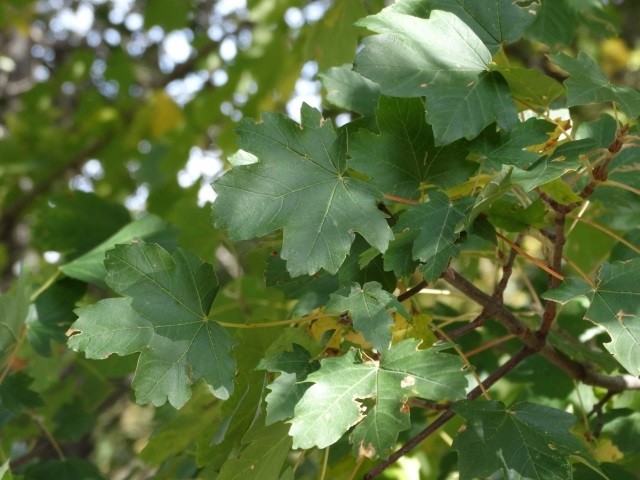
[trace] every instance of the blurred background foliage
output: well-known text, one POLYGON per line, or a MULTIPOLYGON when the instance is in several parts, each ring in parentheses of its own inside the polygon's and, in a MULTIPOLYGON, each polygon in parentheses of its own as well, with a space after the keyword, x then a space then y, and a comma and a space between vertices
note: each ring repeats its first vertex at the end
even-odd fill
MULTIPOLYGON (((291 309, 283 294, 264 287, 263 274, 268 242, 256 248, 250 241, 233 245, 211 226, 208 204, 213 200, 212 180, 224 170, 228 155, 235 151, 233 128, 244 115, 258 119, 261 111, 284 111, 296 119, 302 102, 323 106, 319 72, 352 61, 362 31, 352 26, 355 20, 384 8, 384 0, 1 0, 0 11, 0 290, 21 288, 14 280, 23 268, 33 288, 55 282, 34 304, 26 342, 6 367, 13 381, 26 383, 37 396, 13 401, 0 391, 0 457, 26 478, 192 478, 199 470, 201 478, 212 478, 237 444, 258 407, 260 392, 250 374, 239 380, 238 401, 247 406, 241 419, 232 410, 234 403, 223 404, 199 391, 182 411, 134 404, 128 385, 136 358, 114 357, 97 363, 74 354, 64 347, 64 332, 73 319, 72 306, 91 303, 109 293, 76 280, 58 278, 58 267, 81 257, 134 220, 156 213, 164 221, 151 232, 164 243, 189 248, 216 266, 225 294, 213 307, 224 313, 225 322, 286 318, 291 309), (227 437, 219 444, 211 425, 227 424, 227 437)), ((561 77, 545 60, 546 43, 574 54, 582 49, 597 60, 613 81, 640 88, 640 1, 546 0, 526 39, 508 47, 509 60, 561 77)), ((384 474, 389 478, 437 478, 455 463, 446 441, 436 435, 423 445, 442 465, 430 465, 421 450, 384 474)), ((609 250, 609 236, 595 242, 593 230, 578 225, 568 248, 592 248, 585 270, 592 269, 609 250)), ((278 332, 262 331, 240 339, 238 362, 252 368, 278 332)), ((350 449, 347 444, 331 447, 328 478, 346 478, 353 466, 344 459, 350 449)), ((553 382, 520 386, 543 396, 567 395, 574 386, 553 382)), ((311 452, 296 471, 302 478, 314 478, 322 462, 321 452, 311 452)), ((325 115, 344 123, 350 115, 325 104, 325 115)), ((529 362, 513 374, 511 379, 526 378, 526 368, 549 368, 529 362)), ((460 315, 449 306, 440 304, 434 311, 445 316, 460 315)), ((460 424, 452 423, 442 435, 451 435, 460 424)), ((592 113, 584 108, 578 114, 588 121, 592 113)), ((486 369, 497 362, 487 353, 486 369)), ((509 395, 518 398, 517 387, 509 395)))

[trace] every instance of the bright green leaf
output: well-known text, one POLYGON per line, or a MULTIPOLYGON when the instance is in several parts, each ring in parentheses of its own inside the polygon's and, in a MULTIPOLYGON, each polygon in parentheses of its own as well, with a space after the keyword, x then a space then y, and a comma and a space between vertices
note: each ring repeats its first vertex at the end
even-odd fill
POLYGON ((385 251, 392 235, 382 213, 377 209, 376 201, 381 195, 368 185, 347 175, 346 136, 336 134, 330 121, 325 121, 318 112, 305 104, 302 109, 303 126, 280 114, 264 114, 262 124, 245 119, 238 129, 240 147, 261 159, 258 163, 232 169, 213 184, 218 196, 213 207, 215 226, 229 229, 230 236, 234 239, 252 238, 283 228, 284 236, 281 255, 287 262, 287 267, 292 275, 313 274, 322 268, 334 274, 345 260, 357 232, 380 251, 385 251))
POLYGON ((583 280, 575 277, 568 277, 557 287, 551 290, 549 290, 541 294, 541 298, 554 301, 564 305, 570 301, 581 296, 585 296, 591 292, 591 286, 583 280))
POLYGON ((211 265, 202 262, 190 252, 179 249, 172 255, 157 245, 139 242, 128 246, 122 245, 107 253, 105 264, 108 273, 107 285, 126 298, 108 299, 77 310, 79 318, 70 329, 69 347, 77 351, 84 351, 88 358, 105 358, 111 354, 126 355, 141 351, 133 384, 138 402, 160 405, 168 401, 178 409, 191 397, 190 385, 203 378, 218 398, 227 399, 233 390, 235 363, 229 352, 234 342, 222 327, 206 317, 218 289, 218 283, 211 265))
POLYGON ((565 87, 556 80, 544 74, 540 70, 514 67, 506 67, 500 66, 493 69, 497 71, 504 77, 515 100, 519 110, 529 110, 533 107, 544 108, 548 107, 556 99, 566 91, 565 87))
POLYGON ((480 2, 473 0, 429 0, 428 5, 434 10, 443 10, 453 13, 468 25, 483 42, 492 55, 496 53, 501 45, 512 43, 518 40, 524 31, 536 18, 537 4, 522 5, 512 0, 488 0, 480 2))
POLYGON ((582 444, 569 432, 576 419, 572 414, 538 404, 523 402, 508 408, 501 402, 462 401, 454 404, 453 410, 467 421, 465 428, 454 439, 452 448, 458 451, 461 480, 492 476, 497 472, 501 472, 503 477, 508 479, 535 480, 565 480, 573 478, 570 457, 574 456, 590 459, 582 444))
POLYGON ((387 8, 377 15, 365 18, 360 24, 378 33, 363 40, 364 48, 356 55, 355 69, 380 85, 381 92, 390 96, 427 98, 427 122, 432 125, 436 142, 440 144, 450 143, 462 137, 473 138, 486 126, 495 120, 502 129, 508 130, 517 122, 517 113, 506 82, 498 73, 490 72, 491 54, 474 32, 461 20, 450 12, 433 11, 428 20, 398 13, 392 8, 387 8))
POLYGON ((291 418, 294 413, 294 408, 311 384, 303 382, 310 373, 317 370, 320 364, 317 360, 311 361, 309 352, 298 344, 292 344, 293 350, 283 352, 276 356, 263 359, 257 368, 282 373, 272 382, 267 387, 271 392, 264 398, 267 403, 266 425, 270 425, 280 420, 291 418))
POLYGON ((558 178, 541 185, 539 188, 557 202, 563 205, 570 205, 570 204, 582 202, 583 198, 573 191, 573 190, 566 182, 559 178, 558 178))
POLYGON ((380 353, 388 349, 392 338, 390 327, 393 323, 393 319, 387 308, 391 308, 408 316, 401 304, 397 302, 395 297, 382 289, 380 284, 376 282, 369 282, 362 286, 355 284, 332 294, 325 310, 329 313, 337 313, 348 312, 353 322, 353 328, 364 335, 365 339, 370 342, 380 353))
POLYGON ((294 438, 293 448, 325 447, 334 443, 352 426, 357 425, 352 435, 355 451, 372 458, 387 456, 394 447, 399 432, 410 427, 408 409, 403 408, 408 398, 417 396, 436 400, 464 398, 467 382, 462 367, 462 361, 457 357, 440 352, 444 347, 434 347, 418 351, 419 340, 406 340, 388 349, 379 360, 373 360, 352 350, 343 356, 321 360, 321 369, 306 378, 313 383, 296 407, 289 434, 294 438), (362 421, 362 407, 368 405, 367 413, 362 421))

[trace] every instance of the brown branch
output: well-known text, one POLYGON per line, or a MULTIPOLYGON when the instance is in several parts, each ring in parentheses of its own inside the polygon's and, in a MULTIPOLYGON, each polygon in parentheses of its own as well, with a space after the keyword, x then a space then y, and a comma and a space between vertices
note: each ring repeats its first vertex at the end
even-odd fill
MULTIPOLYGON (((524 324, 506 307, 502 306, 495 315, 496 320, 507 328, 509 332, 517 336, 529 349, 537 352, 572 378, 588 385, 603 387, 615 393, 627 390, 640 390, 640 378, 628 374, 614 376, 604 375, 597 372, 590 366, 572 359, 562 352, 546 343, 546 339, 531 330, 524 324)), ((482 291, 450 267, 443 275, 442 278, 469 298, 483 307, 492 305, 493 297, 482 291)))
MULTIPOLYGON (((563 251, 566 239, 565 232, 565 224, 567 213, 566 207, 551 200, 549 204, 555 212, 555 228, 553 238, 553 249, 550 268, 556 272, 560 272, 562 265, 563 251)), ((547 299, 542 317, 542 322, 538 332, 542 336, 546 338, 557 315, 557 303, 547 299)), ((561 279, 549 274, 548 281, 548 290, 553 289, 560 285, 561 279)))
POLYGON ((512 247, 506 262, 502 265, 502 277, 495 289, 493 295, 494 302, 488 306, 484 306, 482 312, 470 323, 452 331, 447 333, 450 339, 457 338, 482 326, 488 318, 491 318, 504 303, 504 293, 513 271, 513 267, 518 251, 515 247, 519 245, 524 235, 519 234, 515 242, 511 243, 512 247))
MULTIPOLYGON (((365 480, 371 480, 381 473, 392 464, 405 455, 455 416, 455 412, 450 408, 431 423, 423 430, 406 443, 386 460, 370 470, 364 477, 365 480)), ((526 358, 535 353, 526 347, 524 347, 497 369, 484 380, 481 385, 477 386, 467 394, 467 400, 474 400, 519 364, 526 358)))
POLYGON ((419 293, 422 289, 427 287, 429 283, 424 280, 405 292, 399 295, 398 294, 397 301, 402 302, 406 300, 419 293))

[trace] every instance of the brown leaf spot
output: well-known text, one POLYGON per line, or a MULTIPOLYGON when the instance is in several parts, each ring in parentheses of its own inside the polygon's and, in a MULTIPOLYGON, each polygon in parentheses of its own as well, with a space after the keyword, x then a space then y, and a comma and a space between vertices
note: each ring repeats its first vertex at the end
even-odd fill
POLYGON ((79 334, 82 333, 81 330, 70 328, 65 332, 65 336, 70 337, 73 335, 79 334))
POLYGON ((361 443, 358 449, 358 457, 361 458, 363 457, 372 458, 376 455, 376 451, 372 444, 365 445, 361 443))

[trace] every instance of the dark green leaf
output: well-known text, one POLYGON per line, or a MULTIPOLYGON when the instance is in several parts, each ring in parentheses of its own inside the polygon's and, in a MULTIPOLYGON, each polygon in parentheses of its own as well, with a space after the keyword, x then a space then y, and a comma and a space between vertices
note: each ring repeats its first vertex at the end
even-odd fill
POLYGON ((334 274, 343 262, 355 237, 354 232, 360 233, 371 245, 382 251, 386 250, 392 235, 382 213, 377 209, 376 202, 380 195, 376 190, 360 181, 346 175, 346 136, 337 136, 330 121, 325 121, 316 110, 304 104, 302 109, 303 127, 283 115, 265 114, 261 124, 246 119, 238 129, 240 147, 254 154, 260 159, 259 163, 235 168, 214 183, 218 196, 213 208, 216 227, 228 228, 233 239, 258 237, 283 227, 284 233, 282 256, 287 262, 287 267, 292 275, 313 274, 322 268, 334 274))
POLYGON ((26 322, 27 330, 27 339, 37 353, 44 356, 51 356, 51 340, 62 344, 66 342, 65 332, 76 317, 73 312, 77 302, 84 294, 86 290, 86 283, 71 279, 64 279, 57 282, 38 296, 31 310, 26 322))
POLYGON ((640 92, 629 87, 612 84, 594 61, 584 52, 580 52, 576 59, 561 53, 555 54, 550 57, 552 61, 571 76, 563 82, 567 88, 567 106, 585 105, 613 101, 629 117, 634 118, 640 116, 640 92))
POLYGON ((0 383, 0 406, 12 412, 17 413, 26 408, 31 408, 43 406, 42 398, 29 387, 34 382, 33 378, 23 372, 19 372, 8 376, 0 383))
POLYGON ((477 165, 466 160, 467 152, 466 145, 459 143, 445 147, 435 147, 432 129, 424 120, 424 107, 420 99, 405 99, 391 98, 382 96, 376 114, 380 135, 362 129, 349 137, 349 152, 352 168, 368 175, 375 186, 385 193, 405 198, 420 199, 421 189, 428 184, 436 185, 445 188, 464 182, 477 170, 477 165))
POLYGON ((278 480, 284 463, 291 447, 292 441, 287 434, 288 426, 284 422, 253 429, 247 433, 241 442, 245 445, 241 452, 229 459, 222 467, 218 480, 278 480))
POLYGON ((65 254, 68 258, 86 252, 114 234, 121 228, 130 222, 130 214, 123 205, 109 202, 93 194, 76 191, 50 200, 48 206, 39 219, 34 229, 34 238, 41 251, 50 250, 58 251, 65 254))
POLYGON ((419 231, 412 249, 413 258, 422 262, 426 262, 439 255, 447 256, 447 259, 457 253, 454 243, 458 237, 473 201, 471 197, 464 198, 454 203, 443 192, 433 192, 428 196, 428 201, 411 208, 401 216, 395 228, 398 232, 409 231, 419 231))
POLYGON ((105 264, 108 274, 107 283, 113 290, 127 298, 108 299, 78 310, 79 319, 70 328, 69 346, 76 351, 84 351, 88 358, 104 358, 111 354, 126 355, 141 351, 133 384, 138 402, 160 405, 167 400, 178 409, 190 398, 190 386, 202 377, 217 397, 227 399, 232 391, 236 365, 229 353, 234 342, 216 322, 206 318, 219 286, 211 265, 202 262, 190 252, 179 249, 172 255, 159 246, 140 242, 127 246, 118 246, 107 254, 105 264))
POLYGON ((605 262, 600 271, 596 287, 593 291, 590 307, 584 318, 605 328, 612 340, 604 346, 614 355, 615 359, 633 375, 640 376, 640 258, 628 261, 610 264, 605 262))
POLYGON ((64 460, 46 460, 37 462, 30 465, 24 470, 24 480, 58 480, 62 479, 69 480, 104 480, 104 478, 94 464, 78 458, 71 458, 64 460))
POLYGON ((500 471, 506 479, 539 480, 563 480, 572 478, 572 470, 569 457, 576 456, 590 460, 589 454, 580 442, 569 432, 576 419, 572 414, 545 406, 526 402, 517 404, 507 409, 502 402, 461 401, 454 404, 454 411, 467 421, 465 429, 455 437, 452 448, 459 452, 460 480, 473 479, 479 476, 488 477, 500 471))
POLYGON ((470 145, 471 150, 487 167, 500 171, 503 165, 511 165, 521 169, 525 169, 532 165, 540 156, 539 152, 526 150, 527 148, 545 143, 556 128, 555 124, 539 119, 531 118, 524 122, 518 122, 511 132, 498 131, 492 126, 487 127, 470 145))
POLYGON ((134 221, 125 226, 116 233, 99 245, 80 257, 60 267, 61 271, 68 276, 89 283, 93 283, 100 286, 106 286, 105 281, 106 273, 104 265, 105 252, 118 244, 130 243, 134 239, 150 241, 155 241, 170 249, 175 243, 174 234, 168 223, 152 213, 142 218, 134 221))
POLYGON ((358 113, 364 116, 372 116, 378 103, 379 93, 379 86, 353 70, 350 64, 332 68, 320 75, 321 80, 326 92, 326 100, 336 106, 348 110, 358 113))
POLYGON ((30 300, 30 289, 28 283, 27 277, 24 273, 13 283, 8 291, 0 294, 0 365, 4 365, 4 362, 16 345, 20 337, 20 332, 29 312, 30 300))

